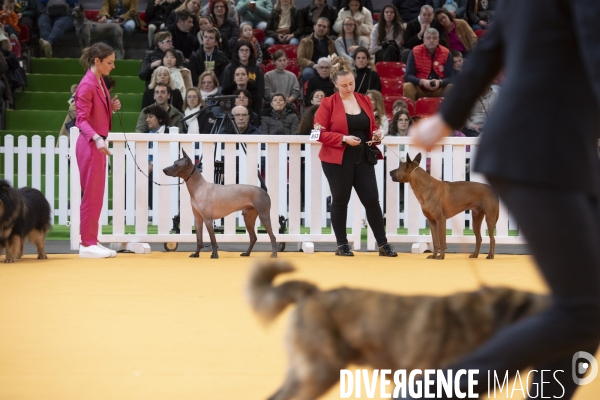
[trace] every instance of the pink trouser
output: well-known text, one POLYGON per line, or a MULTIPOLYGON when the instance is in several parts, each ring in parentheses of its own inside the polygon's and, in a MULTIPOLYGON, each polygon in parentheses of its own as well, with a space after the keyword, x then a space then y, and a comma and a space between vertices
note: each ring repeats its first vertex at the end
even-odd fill
POLYGON ((98 236, 99 220, 102 208, 105 187, 106 175, 106 158, 108 157, 100 152, 93 141, 89 141, 81 134, 77 140, 76 151, 76 155, 79 169, 82 194, 80 210, 80 226, 82 245, 87 247, 98 243, 98 236))

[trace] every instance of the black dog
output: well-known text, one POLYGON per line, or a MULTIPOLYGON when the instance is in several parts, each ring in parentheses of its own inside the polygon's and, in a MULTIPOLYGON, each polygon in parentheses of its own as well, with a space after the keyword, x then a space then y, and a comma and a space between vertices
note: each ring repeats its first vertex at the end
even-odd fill
POLYGON ((47 259, 45 248, 45 237, 50 228, 50 206, 44 195, 37 189, 26 187, 19 189, 13 189, 6 180, 0 180, 0 255, 6 246, 6 263, 11 263, 22 256, 26 238, 37 247, 38 259, 47 259))

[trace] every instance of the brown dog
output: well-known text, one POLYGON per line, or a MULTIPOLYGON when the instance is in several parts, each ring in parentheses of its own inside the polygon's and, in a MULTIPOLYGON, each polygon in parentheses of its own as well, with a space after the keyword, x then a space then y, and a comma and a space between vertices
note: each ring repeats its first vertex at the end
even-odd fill
POLYGON ((277 286, 271 284, 278 274, 294 271, 294 267, 283 261, 266 261, 253 268, 246 286, 246 293, 254 311, 265 321, 273 321, 291 302, 297 305, 291 314, 286 341, 289 363, 285 380, 281 388, 269 400, 300 399, 305 400, 318 398, 338 382, 341 370, 351 363, 369 365, 374 369, 407 370, 444 368, 475 349, 502 328, 520 319, 544 310, 550 301, 547 296, 505 288, 485 288, 479 291, 459 293, 443 297, 427 296, 401 296, 374 291, 345 288, 321 291, 315 285, 302 281, 290 281, 277 286))
POLYGON ((266 191, 256 186, 239 184, 233 185, 217 185, 207 182, 183 149, 183 156, 171 166, 162 170, 167 176, 179 177, 185 180, 190 195, 192 210, 194 215, 197 240, 197 247, 196 252, 191 254, 190 257, 198 257, 203 246, 202 235, 202 223, 206 226, 210 237, 212 248, 211 258, 218 258, 218 248, 214 232, 213 221, 224 217, 236 211, 242 211, 246 228, 250 237, 250 242, 248 250, 240 256, 249 256, 257 239, 254 229, 256 218, 260 218, 270 238, 272 246, 272 257, 277 258, 277 248, 275 236, 273 235, 270 218, 271 201, 266 191))
POLYGON ((487 259, 493 259, 495 247, 494 231, 499 215, 499 198, 489 185, 473 182, 446 182, 435 179, 419 166, 421 159, 421 152, 412 161, 407 154, 407 161, 400 164, 399 168, 390 171, 390 175, 395 182, 409 183, 422 208, 423 212, 429 223, 434 246, 433 254, 426 258, 444 259, 446 247, 446 220, 467 209, 472 211, 473 230, 476 238, 476 249, 469 257, 474 258, 478 257, 482 240, 481 231, 482 222, 485 215, 490 241, 490 249, 487 259))

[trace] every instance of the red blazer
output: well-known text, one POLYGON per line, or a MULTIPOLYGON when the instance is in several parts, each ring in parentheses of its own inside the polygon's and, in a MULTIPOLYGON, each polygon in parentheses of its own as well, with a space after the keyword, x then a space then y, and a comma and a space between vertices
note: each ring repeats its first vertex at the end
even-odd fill
MULTIPOLYGON (((340 94, 337 92, 332 95, 322 100, 315 116, 314 123, 322 126, 319 141, 323 144, 319 153, 319 157, 321 161, 335 164, 341 164, 346 144, 342 142, 342 137, 348 135, 348 127, 346 114, 340 94)), ((368 133, 369 141, 372 137, 372 132, 378 129, 375 119, 370 98, 355 91, 354 95, 359 105, 369 117, 371 122, 371 128, 368 133)), ((382 151, 379 151, 378 159, 383 159, 382 151)))
POLYGON ((101 82, 104 92, 108 98, 108 102, 96 78, 91 70, 88 70, 86 74, 80 82, 75 93, 76 115, 76 126, 80 129, 81 133, 88 141, 92 141, 92 137, 96 133, 102 136, 106 137, 111 128, 112 116, 112 105, 110 101, 110 94, 102 79, 101 82))

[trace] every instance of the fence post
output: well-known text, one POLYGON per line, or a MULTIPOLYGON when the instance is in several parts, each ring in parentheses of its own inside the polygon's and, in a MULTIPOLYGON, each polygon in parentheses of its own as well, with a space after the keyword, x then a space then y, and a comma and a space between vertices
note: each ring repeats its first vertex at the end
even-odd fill
POLYGON ((56 214, 55 209, 55 170, 55 140, 54 136, 48 135, 45 139, 45 150, 44 148, 45 156, 45 196, 51 207, 51 216, 52 214, 51 224, 55 224, 55 218, 56 214))

